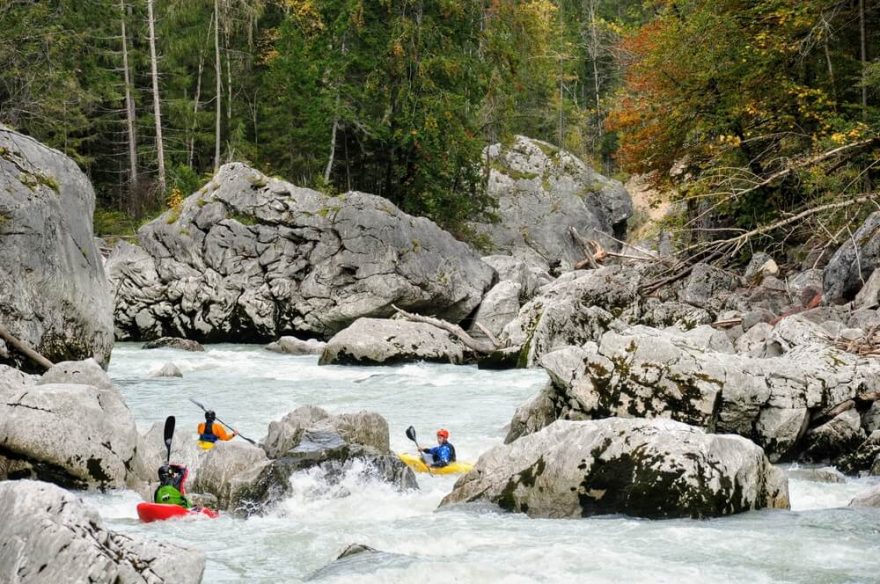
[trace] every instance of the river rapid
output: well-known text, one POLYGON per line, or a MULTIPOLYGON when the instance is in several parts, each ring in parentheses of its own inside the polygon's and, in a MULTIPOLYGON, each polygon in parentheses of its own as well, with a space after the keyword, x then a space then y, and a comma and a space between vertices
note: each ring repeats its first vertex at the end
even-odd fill
MULTIPOLYGON (((138 533, 203 550, 207 554, 206 583, 363 582, 448 582, 741 583, 863 583, 880 581, 880 510, 845 508, 850 499, 878 479, 851 479, 839 485, 791 479, 792 510, 752 512, 722 519, 653 521, 614 516, 577 520, 531 519, 481 506, 437 511, 438 503, 452 488, 456 478, 418 475, 420 490, 402 493, 353 471, 341 485, 330 487, 316 471, 293 476, 293 495, 267 516, 244 520, 226 516, 213 521, 199 519, 140 524, 134 510, 141 497, 131 491, 84 495, 85 502, 98 507, 108 527, 124 533, 138 533), (367 544, 384 554, 355 556, 327 567, 351 543, 367 544)), ((392 450, 414 452, 414 444, 405 437, 404 428, 413 424, 422 444, 431 444, 436 428, 448 427, 460 460, 476 460, 481 453, 501 443, 514 409, 548 382, 541 370, 483 371, 467 366, 412 364, 393 367, 317 366, 317 356, 278 355, 250 345, 208 345, 205 353, 142 349, 132 344, 117 344, 109 371, 143 431, 169 415, 177 416, 176 440, 193 440, 202 413, 188 398, 203 402, 243 434, 258 441, 266 435, 268 423, 305 404, 319 405, 334 414, 369 409, 383 415, 390 425, 392 450), (182 370, 183 378, 155 378, 150 376, 171 360, 182 370)))

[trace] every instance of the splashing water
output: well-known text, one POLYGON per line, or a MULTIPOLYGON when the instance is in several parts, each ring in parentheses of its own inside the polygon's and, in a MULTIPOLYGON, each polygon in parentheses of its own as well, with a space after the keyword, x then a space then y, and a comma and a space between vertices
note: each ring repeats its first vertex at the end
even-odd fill
MULTIPOLYGON (((874 482, 865 478, 834 485, 793 479, 790 484, 793 511, 763 511, 707 521, 681 520, 653 521, 614 516, 575 520, 531 519, 484 506, 436 510, 441 499, 451 491, 457 477, 418 475, 420 490, 403 492, 370 477, 361 464, 354 462, 340 481, 329 483, 318 468, 298 473, 291 478, 291 495, 266 515, 245 520, 224 516, 215 520, 199 519, 142 524, 135 517, 136 493, 86 494, 86 501, 98 507, 109 528, 136 533, 203 550, 207 554, 206 583, 341 582, 502 582, 678 583, 686 580, 703 583, 837 583, 876 582, 880 576, 880 510, 845 508, 851 497, 874 482), (332 564, 341 551, 352 543, 365 544, 383 553, 355 556, 332 564)), ((481 453, 501 443, 515 408, 548 383, 541 370, 480 371, 473 367, 415 364, 392 367, 317 367, 317 357, 280 355, 253 346, 215 345, 202 354, 165 349, 142 350, 128 343, 115 346, 110 372, 142 430, 172 414, 178 417, 176 440, 193 439, 202 414, 187 398, 199 400, 245 435, 258 441, 265 435, 268 423, 305 404, 318 405, 333 413, 372 410, 389 420, 392 450, 415 452, 415 445, 405 437, 404 428, 415 425, 421 445, 431 445, 435 428, 448 427, 460 459, 475 461, 481 453), (170 360, 182 370, 184 378, 163 379, 150 376, 170 360)))

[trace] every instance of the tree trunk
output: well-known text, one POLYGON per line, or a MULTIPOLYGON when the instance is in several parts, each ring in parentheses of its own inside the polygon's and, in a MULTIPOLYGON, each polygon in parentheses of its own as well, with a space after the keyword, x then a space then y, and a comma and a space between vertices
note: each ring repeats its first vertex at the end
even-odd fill
POLYGON ((148 14, 149 39, 153 95, 154 101, 154 111, 157 155, 158 161, 158 184, 160 193, 164 196, 166 185, 166 180, 164 154, 164 145, 162 136, 161 115, 160 98, 158 80, 158 73, 155 37, 155 21, 153 7, 154 0, 147 0, 148 14))
POLYGON ((600 49, 597 27, 595 17, 595 0, 588 0, 587 7, 590 24, 590 40, 588 46, 588 51, 592 65, 594 85, 594 92, 596 112, 596 138, 594 145, 598 143, 601 138, 602 132, 602 123, 600 93, 600 83, 598 67, 598 60, 600 49))
POLYGON ((867 119, 867 95, 866 72, 867 60, 866 37, 865 14, 864 0, 859 0, 859 16, 860 38, 860 55, 862 68, 861 79, 862 84, 861 89, 861 101, 862 115, 863 119, 867 119))
POLYGON ((221 137, 222 93, 222 70, 220 54, 219 33, 219 1, 214 0, 214 22, 215 28, 214 32, 215 50, 216 106, 214 172, 218 171, 220 164, 221 137))
POLYGON ((194 149, 195 133, 197 129, 197 119, 200 102, 201 89, 204 61, 204 56, 200 55, 198 70, 196 92, 195 90, 193 109, 193 118, 188 147, 188 166, 192 167, 194 158, 194 149))
POLYGON ((45 357, 14 336, 0 324, 0 336, 7 344, 27 357, 32 361, 47 370, 54 364, 45 357))
POLYGON ((129 150, 129 184, 132 189, 137 186, 138 179, 137 158, 137 150, 135 128, 135 106, 132 94, 131 74, 128 60, 126 26, 125 27, 126 11, 125 0, 120 0, 121 22, 121 32, 125 93, 126 113, 127 131, 129 150))

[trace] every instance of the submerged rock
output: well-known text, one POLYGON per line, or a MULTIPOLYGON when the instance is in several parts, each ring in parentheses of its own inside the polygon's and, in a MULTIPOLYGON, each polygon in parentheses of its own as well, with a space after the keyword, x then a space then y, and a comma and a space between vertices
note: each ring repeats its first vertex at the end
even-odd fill
POLYGON ((530 517, 571 518, 620 513, 644 518, 715 517, 764 508, 789 508, 788 484, 783 472, 771 465, 760 447, 740 436, 708 434, 699 429, 673 421, 610 418, 596 421, 558 421, 537 433, 529 435, 483 454, 472 471, 458 480, 453 491, 443 499, 441 506, 467 502, 489 502, 509 511, 527 513, 530 517))
POLYGON ((195 352, 205 352, 204 347, 196 341, 190 339, 171 337, 163 337, 145 343, 142 347, 144 349, 169 348, 195 352))
POLYGON ((320 355, 326 346, 326 343, 315 339, 301 340, 295 337, 285 336, 266 346, 265 348, 270 351, 295 355, 303 355, 316 354, 320 355))
POLYGON ((180 378, 184 376, 177 365, 172 362, 169 362, 164 365, 156 372, 152 375, 155 377, 169 377, 180 378))
MULTIPOLYGON (((69 157, 5 126, 0 125, 0 296, 3 306, 3 324, 10 332, 53 362, 94 357, 103 367, 108 364, 113 343, 113 302, 102 262, 94 243, 93 234, 94 191, 87 177, 69 157)), ((27 369, 32 364, 15 351, 10 351, 0 361, 27 369)))
POLYGON ((201 582, 205 567, 205 557, 202 552, 163 542, 149 540, 138 535, 122 534, 106 529, 98 512, 86 506, 76 497, 60 488, 46 483, 23 480, 0 482, 0 567, 0 581, 19 584, 34 584, 70 582, 88 582, 98 584, 196 584, 201 582))

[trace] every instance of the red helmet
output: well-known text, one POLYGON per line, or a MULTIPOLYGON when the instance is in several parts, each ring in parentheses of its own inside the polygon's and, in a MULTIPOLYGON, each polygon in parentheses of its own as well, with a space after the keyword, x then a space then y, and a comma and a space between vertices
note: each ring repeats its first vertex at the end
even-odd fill
POLYGON ((444 429, 440 429, 436 432, 438 437, 443 437, 444 439, 448 439, 449 435, 449 434, 448 430, 444 429))

